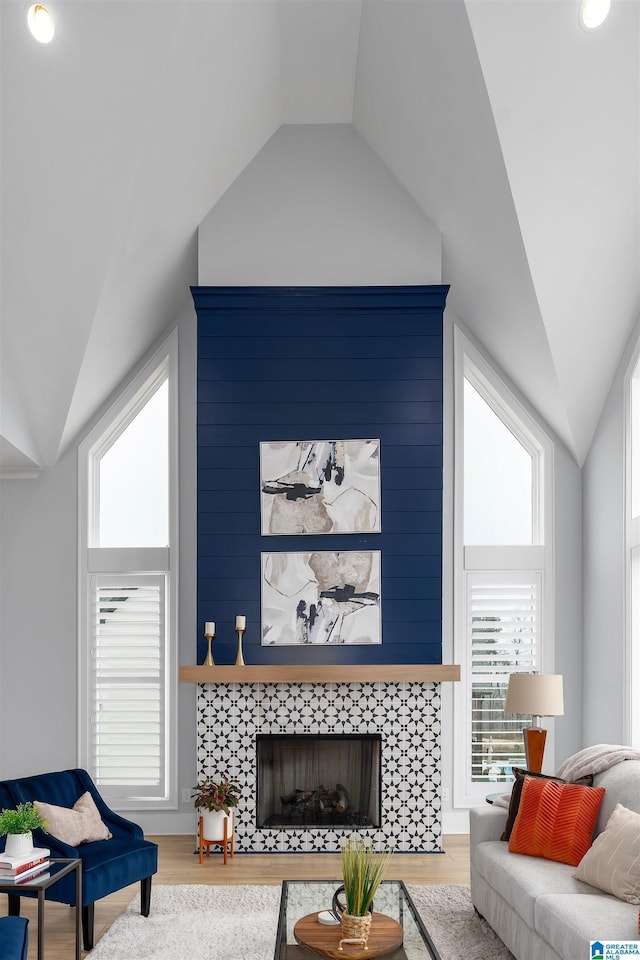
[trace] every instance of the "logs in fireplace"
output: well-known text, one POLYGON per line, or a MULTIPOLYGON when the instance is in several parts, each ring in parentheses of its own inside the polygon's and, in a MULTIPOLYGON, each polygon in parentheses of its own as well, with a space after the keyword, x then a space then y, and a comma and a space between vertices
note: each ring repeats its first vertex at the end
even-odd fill
MULTIPOLYGON (((298 820, 303 824, 325 824, 363 826, 372 825, 369 817, 353 807, 349 793, 343 784, 337 783, 334 788, 327 788, 322 784, 315 790, 295 790, 286 796, 280 796, 282 807, 282 823, 295 825, 298 820)), ((272 825, 276 825, 277 817, 272 817, 272 825)))
POLYGON ((380 822, 380 767, 381 735, 259 735, 256 739, 258 787, 257 818, 258 826, 291 829, 310 826, 346 826, 355 827, 378 826, 380 822))

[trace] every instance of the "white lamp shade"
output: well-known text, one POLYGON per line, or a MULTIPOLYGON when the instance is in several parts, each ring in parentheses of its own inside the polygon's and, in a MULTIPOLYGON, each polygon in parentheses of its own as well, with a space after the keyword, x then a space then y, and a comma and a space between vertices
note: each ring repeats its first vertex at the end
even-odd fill
POLYGON ((563 693, 563 675, 525 674, 511 674, 505 704, 505 712, 539 717, 546 716, 559 716, 564 714, 563 693))

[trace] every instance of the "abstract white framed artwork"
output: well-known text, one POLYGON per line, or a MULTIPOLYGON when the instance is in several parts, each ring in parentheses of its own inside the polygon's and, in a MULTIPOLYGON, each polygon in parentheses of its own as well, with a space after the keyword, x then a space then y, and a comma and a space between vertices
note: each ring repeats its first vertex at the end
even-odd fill
POLYGON ((315 551, 283 553, 262 552, 262 646, 303 644, 324 645, 381 644, 381 551, 315 551))
POLYGON ((262 442, 260 446, 261 535, 331 534, 344 533, 379 533, 381 529, 380 441, 373 439, 262 442))

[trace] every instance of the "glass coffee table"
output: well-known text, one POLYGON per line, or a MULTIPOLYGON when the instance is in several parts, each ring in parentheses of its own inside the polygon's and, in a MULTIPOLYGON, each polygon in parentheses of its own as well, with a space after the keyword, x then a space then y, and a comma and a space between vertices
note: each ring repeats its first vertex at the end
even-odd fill
MULTIPOLYGON (((333 893, 340 885, 339 881, 286 881, 282 883, 281 901, 274 960, 308 960, 314 953, 298 944, 294 935, 294 925, 302 918, 312 913, 331 909, 333 893)), ((390 880, 383 882, 374 899, 374 912, 383 914, 397 921, 403 929, 403 945, 386 956, 387 960, 442 960, 403 882, 390 880)), ((344 947, 344 959, 349 960, 349 947, 344 947)))

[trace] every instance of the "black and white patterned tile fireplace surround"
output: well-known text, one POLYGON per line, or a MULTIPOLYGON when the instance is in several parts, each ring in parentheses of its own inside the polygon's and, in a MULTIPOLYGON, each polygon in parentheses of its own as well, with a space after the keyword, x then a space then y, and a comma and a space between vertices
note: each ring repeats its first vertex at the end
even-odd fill
POLYGON ((339 852, 340 839, 354 827, 259 828, 256 815, 257 762, 256 739, 257 734, 381 734, 381 826, 359 829, 377 842, 392 841, 398 852, 441 852, 441 807, 440 684, 428 682, 358 682, 234 683, 198 683, 197 688, 197 778, 226 772, 241 779, 244 789, 236 823, 236 849, 240 852, 339 852))

